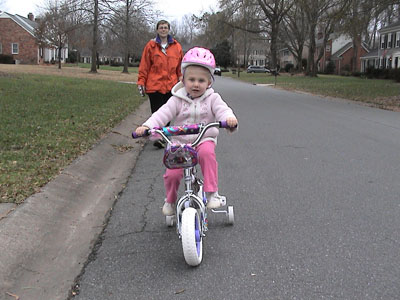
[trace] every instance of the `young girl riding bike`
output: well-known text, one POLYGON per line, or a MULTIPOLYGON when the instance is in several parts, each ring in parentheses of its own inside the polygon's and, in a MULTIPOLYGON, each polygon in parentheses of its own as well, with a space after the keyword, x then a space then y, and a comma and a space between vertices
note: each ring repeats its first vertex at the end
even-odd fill
MULTIPOLYGON (((214 92, 212 85, 214 78, 215 60, 213 54, 207 49, 198 47, 194 47, 184 55, 181 66, 183 77, 183 81, 176 84, 172 90, 172 97, 141 126, 136 129, 136 134, 142 136, 146 130, 156 127, 162 127, 169 122, 173 125, 184 125, 198 123, 207 123, 219 121, 226 121, 232 132, 238 123, 237 119, 231 108, 224 102, 219 94, 214 92)), ((200 143, 196 148, 204 180, 204 189, 207 199, 207 207, 212 209, 220 207, 221 197, 218 193, 218 164, 216 160, 215 149, 219 132, 218 128, 212 128, 205 133, 200 143)), ((164 175, 164 183, 166 191, 166 199, 162 211, 164 215, 173 215, 175 212, 175 204, 181 179, 183 178, 183 169, 167 169, 164 175)), ((173 142, 180 144, 188 144, 194 141, 196 136, 190 135, 173 136, 173 142)))

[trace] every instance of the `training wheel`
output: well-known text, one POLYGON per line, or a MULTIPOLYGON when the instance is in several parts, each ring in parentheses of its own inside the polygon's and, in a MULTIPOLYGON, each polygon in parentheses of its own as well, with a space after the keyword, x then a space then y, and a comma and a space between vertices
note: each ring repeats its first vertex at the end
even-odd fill
POLYGON ((174 220, 175 216, 166 216, 166 224, 169 228, 170 227, 174 226, 174 220))
POLYGON ((228 224, 229 224, 233 225, 234 223, 234 210, 233 206, 228 206, 228 210, 227 214, 228 218, 228 224))

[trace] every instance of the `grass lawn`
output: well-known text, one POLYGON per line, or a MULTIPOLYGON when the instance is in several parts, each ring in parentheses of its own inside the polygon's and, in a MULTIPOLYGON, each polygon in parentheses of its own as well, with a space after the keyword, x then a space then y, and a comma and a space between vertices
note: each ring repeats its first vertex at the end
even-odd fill
MULTIPOLYGON (((118 71, 122 72, 123 70, 123 66, 116 66, 104 65, 100 65, 100 70, 118 71)), ((76 63, 72 64, 65 64, 62 66, 67 67, 78 67, 87 69, 91 69, 91 64, 83 63, 74 64, 76 63)), ((138 67, 130 67, 129 66, 128 71, 134 73, 138 73, 138 67)))
MULTIPOLYGON (((276 78, 277 83, 277 87, 290 90, 296 90, 308 92, 315 94, 359 101, 369 103, 373 103, 379 106, 383 105, 383 98, 400 96, 400 84, 390 80, 371 79, 367 79, 356 77, 348 77, 332 75, 318 75, 318 77, 312 78, 301 76, 291 76, 284 73, 276 78)), ((267 84, 275 84, 275 77, 268 74, 249 74, 245 72, 241 72, 239 78, 234 74, 224 72, 222 75, 244 81, 258 84, 262 83, 267 84)), ((397 99, 397 106, 400 107, 400 99, 397 99)), ((390 101, 392 105, 396 105, 396 101, 390 101)))
POLYGON ((97 80, 40 75, 0 73, 0 150, 0 202, 9 202, 20 203, 27 197, 36 192, 62 169, 78 156, 84 153, 105 133, 138 107, 144 100, 135 92, 136 86, 113 81, 97 80))

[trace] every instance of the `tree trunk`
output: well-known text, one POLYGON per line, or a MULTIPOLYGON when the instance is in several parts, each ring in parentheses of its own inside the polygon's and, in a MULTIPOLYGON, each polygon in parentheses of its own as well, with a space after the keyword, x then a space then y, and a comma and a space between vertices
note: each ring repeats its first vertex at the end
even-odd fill
POLYGON ((315 68, 315 61, 314 59, 316 47, 315 36, 315 27, 312 27, 310 31, 310 43, 308 57, 307 66, 305 74, 307 76, 312 76, 310 77, 316 76, 316 71, 314 74, 315 68))
POLYGON ((58 58, 59 62, 58 65, 58 69, 61 69, 61 58, 62 48, 61 35, 59 35, 59 43, 58 58))
POLYGON ((361 51, 361 36, 358 36, 358 34, 354 40, 353 38, 353 51, 352 68, 352 72, 357 72, 357 64, 359 48, 361 51))
POLYGON ((129 1, 127 0, 126 2, 125 21, 125 27, 124 46, 124 65, 122 73, 129 73, 128 69, 129 59, 129 15, 129 1))
POLYGON ((124 61, 124 65, 122 73, 129 73, 128 69, 129 59, 129 54, 127 50, 125 50, 124 61))
POLYGON ((296 70, 299 71, 303 70, 302 69, 302 59, 303 49, 303 45, 299 45, 299 47, 297 49, 296 53, 295 58, 297 62, 296 70))
POLYGON ((273 20, 273 22, 271 22, 271 43, 270 47, 271 55, 271 67, 272 69, 276 69, 277 67, 277 49, 278 35, 279 25, 277 21, 278 20, 273 20))
POLYGON ((92 55, 91 68, 90 72, 93 73, 97 73, 96 63, 97 59, 96 55, 97 51, 97 46, 98 26, 98 0, 94 0, 94 10, 93 15, 94 13, 93 24, 93 32, 92 51, 92 55))

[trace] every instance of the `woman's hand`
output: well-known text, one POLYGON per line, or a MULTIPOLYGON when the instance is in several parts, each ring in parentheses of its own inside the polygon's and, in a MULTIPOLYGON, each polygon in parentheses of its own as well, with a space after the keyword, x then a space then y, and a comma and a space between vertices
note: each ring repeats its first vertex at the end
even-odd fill
POLYGON ((146 92, 145 86, 141 85, 138 85, 138 90, 141 96, 144 97, 146 92))
POLYGON ((146 126, 140 126, 136 128, 135 133, 139 136, 143 136, 145 134, 146 130, 148 130, 150 129, 146 126))

